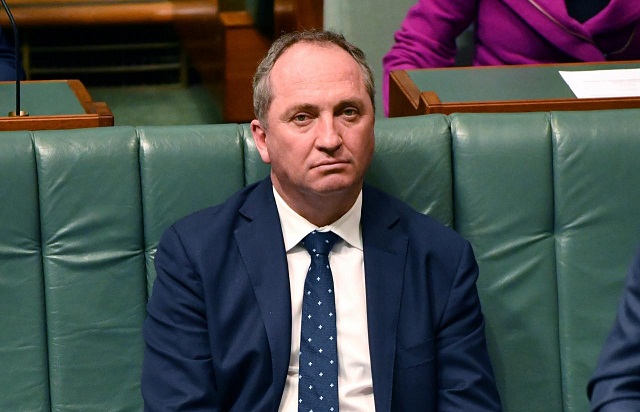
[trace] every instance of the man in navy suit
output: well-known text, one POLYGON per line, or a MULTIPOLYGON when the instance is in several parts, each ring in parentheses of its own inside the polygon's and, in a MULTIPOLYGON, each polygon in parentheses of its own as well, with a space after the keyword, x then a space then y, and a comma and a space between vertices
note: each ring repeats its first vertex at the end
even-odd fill
POLYGON ((222 204, 190 215, 171 226, 161 239, 155 259, 157 275, 144 326, 145 354, 141 387, 147 411, 308 411, 298 394, 301 366, 299 362, 303 291, 310 257, 300 242, 309 232, 330 230, 340 238, 329 254, 335 292, 339 409, 347 411, 500 411, 501 407, 485 342, 484 321, 476 288, 477 267, 470 244, 450 229, 362 182, 374 152, 374 89, 372 75, 362 52, 336 33, 313 31, 285 35, 275 42, 254 76, 254 107, 257 119, 251 122, 251 131, 262 160, 271 165, 271 177, 243 189, 222 204))
POLYGON ((640 250, 638 250, 627 276, 625 291, 618 308, 617 316, 612 330, 609 335, 601 352, 598 365, 588 385, 588 394, 592 411, 597 412, 633 412, 640 411, 640 250))

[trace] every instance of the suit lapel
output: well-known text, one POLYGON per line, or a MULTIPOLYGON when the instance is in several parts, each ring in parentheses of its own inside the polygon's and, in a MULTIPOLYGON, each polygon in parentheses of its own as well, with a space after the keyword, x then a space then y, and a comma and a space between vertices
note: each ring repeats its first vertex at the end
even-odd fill
POLYGON ((363 202, 361 223, 363 237, 369 342, 376 411, 387 411, 391 409, 391 403, 394 363, 396 348, 396 334, 403 281, 404 265, 407 249, 408 239, 405 233, 398 229, 398 225, 394 225, 400 217, 399 213, 389 205, 387 198, 365 186, 363 193, 363 202))
POLYGON ((240 212, 250 221, 235 231, 235 236, 241 255, 249 274, 262 316, 271 351, 273 374, 275 403, 281 399, 275 394, 280 395, 284 387, 289 363, 291 332, 291 315, 290 292, 288 270, 281 228, 270 180, 266 179, 260 183, 248 197, 240 212))

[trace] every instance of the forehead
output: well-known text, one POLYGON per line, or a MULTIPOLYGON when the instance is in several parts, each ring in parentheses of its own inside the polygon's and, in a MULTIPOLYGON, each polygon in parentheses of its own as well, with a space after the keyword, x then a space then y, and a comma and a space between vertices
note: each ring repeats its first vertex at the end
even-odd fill
POLYGON ((337 45, 306 42, 299 42, 286 49, 276 61, 271 71, 270 80, 274 98, 286 96, 297 90, 321 90, 325 91, 340 88, 366 93, 365 81, 361 67, 349 53, 337 45))
POLYGON ((308 41, 301 41, 290 46, 282 52, 276 61, 275 66, 281 66, 290 67, 294 63, 300 62, 302 63, 309 62, 309 59, 321 61, 328 59, 346 62, 351 61, 356 65, 355 61, 348 52, 337 45, 332 43, 323 43, 308 41))

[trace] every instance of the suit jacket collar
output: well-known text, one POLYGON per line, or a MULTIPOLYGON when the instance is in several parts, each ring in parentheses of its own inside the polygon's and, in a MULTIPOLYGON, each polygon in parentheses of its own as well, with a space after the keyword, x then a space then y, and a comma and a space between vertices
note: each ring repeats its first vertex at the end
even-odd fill
MULTIPOLYGON (((390 410, 396 345, 395 332, 398 320, 405 259, 407 251, 408 237, 397 223, 401 215, 390 203, 388 196, 366 185, 363 189, 363 201, 361 222, 363 238, 369 341, 376 410, 381 411, 390 410)), ((247 219, 248 223, 236 230, 235 235, 242 257, 246 265, 262 315, 270 346, 273 370, 275 411, 278 406, 285 382, 289 363, 291 334, 291 309, 288 270, 281 230, 270 179, 265 179, 256 186, 240 209, 240 213, 247 219)))

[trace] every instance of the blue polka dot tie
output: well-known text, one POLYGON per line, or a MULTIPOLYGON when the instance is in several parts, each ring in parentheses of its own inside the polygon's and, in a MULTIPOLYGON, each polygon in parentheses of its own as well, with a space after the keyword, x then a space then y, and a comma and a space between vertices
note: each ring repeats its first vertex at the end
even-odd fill
POLYGON ((321 232, 313 231, 302 240, 303 245, 311 255, 311 263, 305 281, 302 313, 299 367, 300 378, 299 383, 299 412, 339 412, 338 389, 338 371, 336 317, 335 303, 332 276, 328 258, 329 251, 340 237, 332 232, 321 232))

